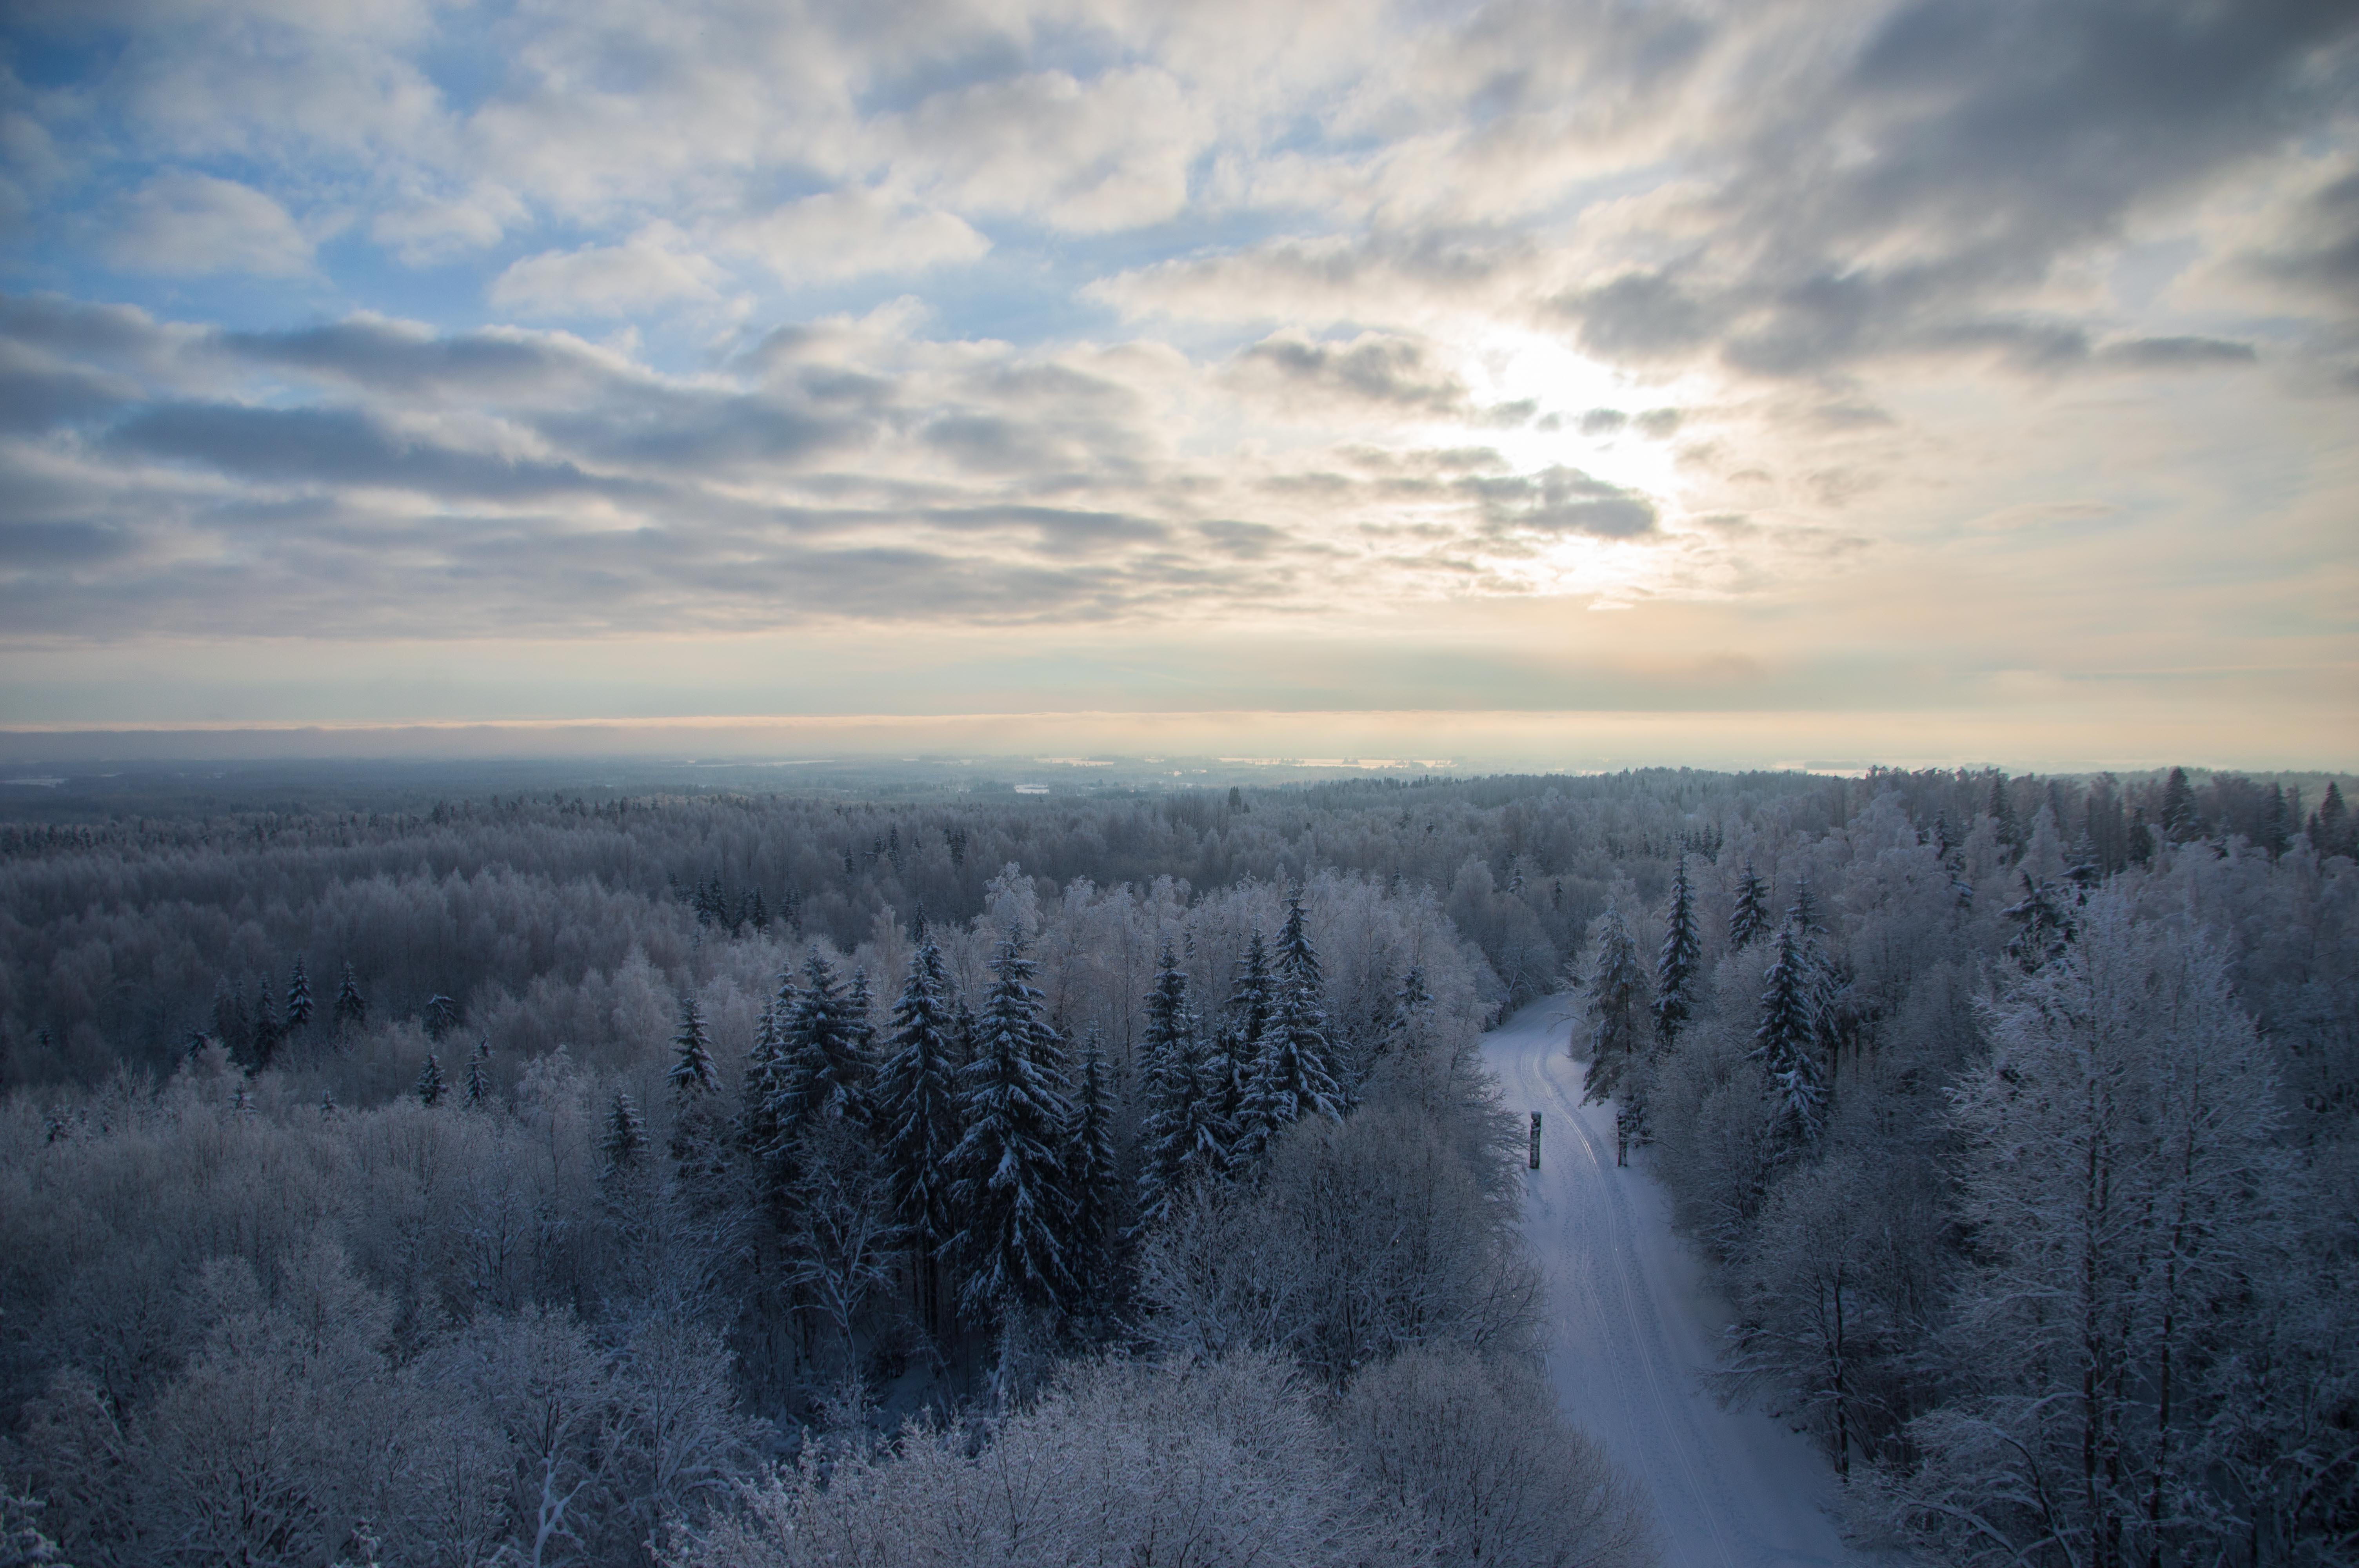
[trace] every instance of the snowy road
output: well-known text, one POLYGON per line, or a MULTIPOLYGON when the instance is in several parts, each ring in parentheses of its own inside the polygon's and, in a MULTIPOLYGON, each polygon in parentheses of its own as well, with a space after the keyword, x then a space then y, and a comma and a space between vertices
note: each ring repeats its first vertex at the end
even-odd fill
POLYGON ((1582 1066, 1568 1056, 1571 998, 1526 1008, 1484 1039, 1484 1054, 1511 1111, 1544 1115, 1542 1169, 1527 1173, 1527 1234, 1548 1281, 1549 1371, 1567 1416, 1607 1447, 1651 1497, 1665 1547, 1665 1568, 1753 1568, 1772 1564, 1864 1564, 1872 1560, 1849 1551, 1821 1507, 1836 1487, 1831 1468, 1801 1436, 1755 1411, 1723 1411, 1701 1386, 1700 1370, 1712 1363, 1726 1317, 1703 1285, 1701 1260, 1672 1234, 1668 1195, 1638 1167, 1615 1168, 1612 1107, 1580 1105, 1582 1066))

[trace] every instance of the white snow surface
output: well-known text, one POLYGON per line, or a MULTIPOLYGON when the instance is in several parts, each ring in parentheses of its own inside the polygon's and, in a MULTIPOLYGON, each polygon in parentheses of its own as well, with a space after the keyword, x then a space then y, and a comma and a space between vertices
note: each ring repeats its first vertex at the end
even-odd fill
POLYGON ((1529 1005, 1484 1039, 1484 1060, 1500 1084, 1504 1105, 1526 1121, 1533 1109, 1543 1113, 1542 1168, 1527 1172, 1526 1235, 1547 1282, 1545 1341, 1549 1376, 1568 1420, 1604 1445, 1651 1499, 1668 1568, 1756 1568, 1759 1565, 1870 1564, 1878 1560, 1846 1546, 1827 1509, 1839 1487, 1831 1466, 1806 1438, 1755 1409, 1724 1410, 1702 1385, 1701 1373, 1714 1363, 1730 1314, 1705 1282, 1702 1260, 1673 1233, 1668 1195, 1638 1162, 1616 1168, 1613 1105, 1581 1106, 1582 1065, 1569 1054, 1575 998, 1560 997, 1529 1005))

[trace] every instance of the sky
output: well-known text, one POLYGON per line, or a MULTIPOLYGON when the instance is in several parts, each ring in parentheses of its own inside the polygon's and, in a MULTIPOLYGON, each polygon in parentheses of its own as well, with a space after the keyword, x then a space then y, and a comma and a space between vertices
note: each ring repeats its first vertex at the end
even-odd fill
POLYGON ((1505 5, 480 3, 425 0, 12 0, 0 22, 0 730, 287 734, 291 748, 629 745, 777 752, 861 746, 1505 757, 1559 764, 2359 767, 2359 8, 2343 0, 1946 0, 1505 5))

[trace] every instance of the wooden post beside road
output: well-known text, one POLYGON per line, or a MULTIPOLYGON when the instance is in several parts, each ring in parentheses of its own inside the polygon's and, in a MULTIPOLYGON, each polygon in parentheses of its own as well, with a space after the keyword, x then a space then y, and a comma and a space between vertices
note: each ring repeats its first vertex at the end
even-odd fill
POLYGON ((1529 1141, 1529 1168, 1536 1171, 1540 1168, 1542 1114, 1534 1110, 1531 1114, 1529 1141))

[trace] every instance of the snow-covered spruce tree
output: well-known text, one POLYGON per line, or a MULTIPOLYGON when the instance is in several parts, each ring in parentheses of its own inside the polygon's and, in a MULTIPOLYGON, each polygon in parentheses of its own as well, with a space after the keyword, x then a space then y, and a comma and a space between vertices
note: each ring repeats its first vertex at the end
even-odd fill
POLYGON ((1744 866, 1731 911, 1728 934, 1730 952, 1740 952, 1769 930, 1768 911, 1769 887, 1757 874, 1749 857, 1744 866))
POLYGON ((1775 1134, 1787 1144, 1815 1142, 1824 1122, 1825 1097, 1818 1050, 1820 1026, 1817 967, 1799 920, 1789 919, 1776 939, 1772 961, 1767 968, 1751 1056, 1762 1065, 1778 1106, 1775 1134))
POLYGON ((855 965, 845 1001, 846 1021, 855 1057, 872 1074, 875 1055, 875 996, 864 967, 855 965))
POLYGON ((2192 787, 2183 767, 2174 766, 2167 778, 2160 806, 2160 823, 2166 837, 2175 842, 2188 841, 2201 835, 2201 826, 2196 807, 2192 787))
POLYGON ((493 1091, 489 1070, 490 1049, 487 1039, 480 1039, 470 1056, 462 1087, 463 1103, 468 1108, 479 1109, 489 1105, 493 1091))
MULTIPOLYGON (((1583 982, 1591 1026, 1586 1042, 1589 1058, 1584 1082, 1584 1103, 1622 1097, 1636 1087, 1645 1050, 1642 1021, 1646 1011, 1647 976, 1635 941, 1616 904, 1610 902, 1593 927, 1592 939, 1596 957, 1583 982)), ((1576 1050, 1582 1042, 1575 1033, 1576 1050)))
POLYGON ((1799 933, 1804 943, 1812 943, 1824 929, 1820 916, 1816 895, 1807 874, 1797 879, 1794 901, 1787 912, 1787 922, 1799 933))
POLYGON ((962 1309, 976 1323, 995 1321, 1019 1308, 1059 1314, 1073 1301, 1074 1285, 1071 1267, 1073 1213, 1063 1146, 1072 1117, 1060 1043, 1041 1016, 1041 998, 1017 928, 1011 926, 988 966, 995 979, 976 1024, 975 1056, 959 1076, 963 1136, 951 1155, 953 1205, 965 1222, 951 1249, 965 1276, 960 1292, 962 1309))
POLYGON ((779 1138, 791 1141, 813 1117, 842 1117, 864 1127, 869 1123, 873 1063, 863 1044, 868 1025, 864 1011, 856 1015, 832 966, 815 950, 807 960, 803 983, 786 1024, 781 1043, 784 1065, 779 1091, 771 1108, 779 1138))
POLYGON ((618 1089, 613 1098, 599 1145, 606 1173, 627 1173, 637 1168, 646 1156, 647 1142, 643 1119, 628 1093, 618 1089))
POLYGON ((412 1091, 421 1104, 429 1108, 438 1107, 447 1092, 447 1082, 437 1054, 429 1051, 412 1091))
POLYGON ((1299 888, 1288 895, 1288 914, 1278 940, 1276 970, 1280 979, 1297 981, 1316 991, 1323 987, 1323 975, 1317 953, 1308 934, 1302 891, 1299 888))
POLYGON ((1315 993, 1305 983, 1289 976, 1278 982, 1276 1006, 1263 1034, 1252 1077, 1245 1086, 1245 1124, 1239 1141, 1238 1157, 1250 1163, 1281 1130, 1310 1117, 1336 1119, 1343 1113, 1338 1087, 1326 1065, 1330 1054, 1325 1031, 1325 1016, 1315 993))
POLYGON ((1145 1108, 1140 1133, 1139 1224, 1143 1229, 1158 1223, 1190 1189, 1227 1169, 1231 1133, 1222 1110, 1230 1076, 1226 1058, 1202 1038, 1201 1026, 1189 1003, 1188 980, 1167 939, 1162 947, 1156 983, 1147 1000, 1147 1026, 1142 1047, 1145 1108))
POLYGON ((1251 1053, 1257 1054, 1261 1035, 1276 1005, 1276 985, 1264 936, 1257 928, 1251 933, 1246 951, 1236 967, 1229 1004, 1229 1019, 1234 1030, 1251 1053))
POLYGON ((777 1005, 773 1001, 765 1003, 757 1018, 754 1038, 748 1049, 740 1081, 740 1108, 736 1130, 738 1146, 757 1163, 775 1142, 776 1129, 772 1108, 784 1067, 777 1005))
POLYGON ((962 1132, 953 1054, 956 1016, 948 996, 950 987, 938 945, 926 935, 911 957, 908 975, 893 1013, 893 1029, 875 1089, 875 1127, 882 1152, 892 1210, 910 1246, 918 1312, 925 1322, 938 1328, 942 1325, 941 1252, 958 1230, 951 1199, 951 1157, 962 1132))
POLYGON ((1667 1047, 1672 1044, 1693 1011, 1701 948, 1686 857, 1683 852, 1678 859, 1663 942, 1657 964, 1653 1016, 1657 1037, 1667 1047))
POLYGON ((421 1023, 429 1038, 438 1044, 455 1029, 459 1022, 458 1005, 451 997, 438 992, 429 998, 421 1012, 421 1023))
POLYGON ((302 957, 299 957, 294 961, 285 997, 284 1022, 287 1032, 290 1033, 299 1031, 308 1025, 315 1012, 315 1005, 302 957))
POLYGON ((1073 1202, 1071 1271, 1076 1286, 1075 1310, 1086 1311, 1105 1301, 1114 1276, 1114 1246, 1122 1232, 1118 1157, 1114 1136, 1114 1114, 1104 1052, 1099 1031, 1093 1025, 1084 1038, 1080 1054, 1080 1076, 1067 1151, 1069 1188, 1073 1202))
POLYGON ((2035 881, 2027 871, 2020 874, 2025 897, 2001 913, 2017 927, 2006 945, 2006 953, 2026 974, 2032 973, 2061 956, 2076 935, 2076 912, 2070 893, 2045 880, 2035 881))
POLYGON ((720 1082, 700 1003, 691 993, 680 996, 680 1022, 673 1041, 674 1060, 667 1075, 674 1103, 674 1119, 669 1149, 679 1187, 694 1209, 704 1214, 717 1209, 726 1197, 722 1184, 726 1166, 726 1127, 715 1102, 720 1082))
POLYGON ((701 1006, 692 994, 683 994, 679 1000, 679 1024, 672 1043, 675 1056, 667 1076, 676 1100, 684 1102, 693 1096, 711 1094, 719 1087, 719 1079, 701 1006))
POLYGON ((1963 1214, 1974 1248, 1955 1299, 1951 1334, 1960 1394, 1909 1426, 1919 1464, 1890 1479, 1893 1511, 1932 1540, 1945 1561, 1968 1565, 2056 1562, 2095 1567, 2245 1561, 2249 1542, 2271 1532, 2247 1511, 2244 1492, 2214 1484, 2239 1456, 2214 1446, 2228 1390, 2240 1383, 2244 1358, 2265 1344, 2251 1317, 2268 1283, 2289 1268, 2282 1220, 2289 1177, 2274 1139, 2280 1116, 2267 1051, 2230 990, 2226 957, 2210 936, 2177 920, 2139 916, 2127 892, 2103 892, 2089 903, 2077 943, 2035 974, 2015 980, 1987 1014, 1992 1047, 1952 1094, 1963 1214))
POLYGON ((339 1029, 357 1028, 366 1022, 367 1004, 359 989, 353 967, 349 960, 344 964, 338 991, 332 1005, 333 1020, 339 1029))
POLYGON ((2330 780, 2318 808, 2311 815, 2308 827, 2314 851, 2321 856, 2351 856, 2354 852, 2352 819, 2339 787, 2339 781, 2330 780))
POLYGON ((795 1173, 791 1155, 778 1126, 779 1104, 791 1076, 785 1048, 787 1022, 794 1011, 797 994, 789 968, 781 969, 773 997, 761 1010, 740 1087, 740 1108, 735 1132, 737 1145, 746 1157, 753 1193, 775 1220, 784 1218, 795 1173))
POLYGON ((251 1022, 250 1062, 254 1071, 260 1072, 271 1065, 284 1039, 284 1033, 277 1015, 276 1003, 266 981, 258 981, 251 1022))

